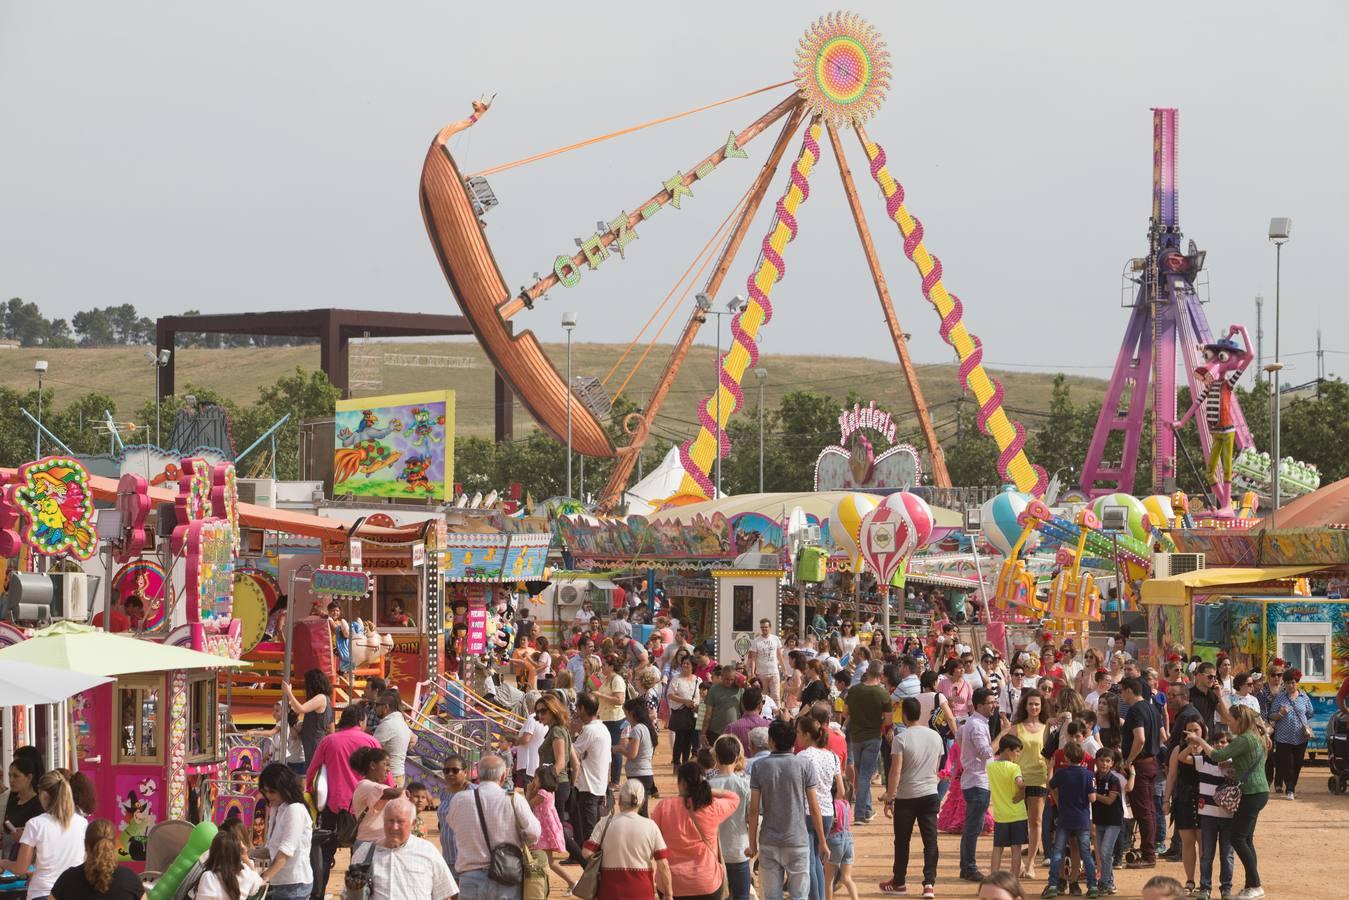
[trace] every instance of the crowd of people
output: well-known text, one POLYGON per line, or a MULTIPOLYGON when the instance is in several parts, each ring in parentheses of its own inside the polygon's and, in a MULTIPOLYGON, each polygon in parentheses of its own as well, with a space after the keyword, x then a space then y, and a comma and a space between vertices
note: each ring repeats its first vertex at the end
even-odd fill
MULTIPOLYGON (((475 761, 449 755, 435 789, 408 779, 407 758, 415 742, 397 690, 372 677, 361 700, 336 713, 331 686, 319 671, 306 672, 304 700, 287 688, 257 787, 268 808, 264 859, 254 868, 247 828, 226 822, 204 859, 197 897, 239 899, 265 886, 274 900, 324 897, 339 846, 351 846, 346 885, 367 883, 374 898, 509 900, 532 896, 550 876, 572 889, 597 877, 600 898, 749 898, 756 871, 764 900, 856 898, 854 829, 884 814, 893 829, 893 865, 881 893, 936 897, 940 830, 960 834, 959 875, 987 898, 1023 897, 1023 883, 1044 880, 1041 896, 1114 894, 1116 869, 1176 861, 1184 878, 1153 877, 1144 897, 1263 897, 1253 835, 1271 791, 1295 800, 1312 710, 1296 670, 1275 659, 1267 672, 1234 672, 1231 660, 1168 659, 1160 672, 1142 664, 1128 629, 1084 652, 1046 632, 1007 659, 991 645, 974 650, 950 622, 895 643, 843 621, 822 638, 783 636, 764 618, 743 659, 720 664, 675 617, 657 617, 650 642, 635 641, 625 617, 615 614, 603 630, 590 621, 555 648, 521 639, 534 665, 520 695, 524 724, 512 738, 475 761), (674 795, 659 796, 655 758, 662 741, 670 741, 674 795), (327 791, 315 821, 304 801, 322 775, 327 791), (910 854, 916 829, 923 854, 910 883, 910 854), (1245 884, 1235 893, 1235 860, 1241 861, 1245 884), (439 846, 426 840, 433 814, 439 846), (992 833, 986 857, 978 843, 992 833)), ((106 849, 111 823, 95 818, 87 778, 43 770, 39 753, 20 752, 11 768, 6 821, 14 848, 9 870, 33 868, 29 897, 140 897, 106 849)))

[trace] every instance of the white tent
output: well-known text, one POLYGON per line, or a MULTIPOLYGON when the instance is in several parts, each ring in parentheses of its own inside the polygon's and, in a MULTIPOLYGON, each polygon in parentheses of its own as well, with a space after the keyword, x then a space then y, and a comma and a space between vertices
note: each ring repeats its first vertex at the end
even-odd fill
POLYGON ((673 446, 658 466, 644 478, 625 492, 624 498, 627 502, 629 514, 646 516, 655 512, 660 503, 678 492, 686 473, 679 459, 679 447, 673 446))

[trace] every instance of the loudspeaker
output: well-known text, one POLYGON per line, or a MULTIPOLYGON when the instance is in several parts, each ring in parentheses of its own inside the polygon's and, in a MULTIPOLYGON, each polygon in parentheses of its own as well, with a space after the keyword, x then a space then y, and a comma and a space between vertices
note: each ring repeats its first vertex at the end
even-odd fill
POLYGON ((156 510, 156 534, 161 537, 166 538, 171 536, 177 524, 175 503, 171 502, 165 502, 157 505, 156 510))
POLYGON ((0 612, 0 617, 28 621, 50 618, 50 613, 54 590, 52 580, 46 575, 27 573, 13 573, 0 612))

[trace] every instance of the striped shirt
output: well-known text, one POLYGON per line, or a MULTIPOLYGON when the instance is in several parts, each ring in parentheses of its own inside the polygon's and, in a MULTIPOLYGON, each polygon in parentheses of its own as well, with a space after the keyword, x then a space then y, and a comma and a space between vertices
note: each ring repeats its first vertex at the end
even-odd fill
POLYGON ((1198 775, 1199 785, 1198 811, 1201 816, 1208 816, 1221 819, 1232 819, 1234 814, 1212 800, 1217 789, 1228 778, 1223 769, 1200 754, 1196 754, 1193 758, 1195 771, 1198 775))
POLYGON ((1234 418, 1232 414, 1232 393, 1242 374, 1242 370, 1233 370, 1221 381, 1216 381, 1206 387, 1200 395, 1200 402, 1204 405, 1206 418, 1210 432, 1219 433, 1231 432, 1235 430, 1234 418))

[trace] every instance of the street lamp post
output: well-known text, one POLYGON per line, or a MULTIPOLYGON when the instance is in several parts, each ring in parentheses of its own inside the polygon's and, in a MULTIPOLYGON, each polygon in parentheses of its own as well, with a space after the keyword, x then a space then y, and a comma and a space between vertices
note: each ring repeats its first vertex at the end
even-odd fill
POLYGON ((156 372, 155 399, 156 419, 155 444, 157 448, 161 447, 161 406, 162 402, 161 387, 161 377, 162 369, 167 366, 172 356, 172 350, 162 349, 156 354, 151 352, 149 355, 156 372))
POLYGON ((567 455, 566 496, 572 498, 572 401, 573 397, 572 382, 572 332, 577 323, 577 316, 575 312, 564 312, 562 316, 562 325, 567 335, 566 367, 567 393, 566 413, 567 455))
POLYGON ((754 374, 758 383, 759 393, 758 403, 759 411, 759 493, 764 493, 764 387, 768 374, 765 368, 759 367, 754 370, 754 374))
POLYGON ((1273 407, 1271 445, 1271 507, 1269 528, 1274 527, 1274 519, 1281 502, 1280 467, 1281 457, 1281 411, 1279 373, 1282 367, 1280 356, 1280 324, 1281 248, 1289 239, 1291 230, 1291 218, 1275 217, 1270 220, 1268 237, 1276 246, 1276 287, 1274 333, 1274 360, 1271 366, 1272 372, 1273 407))
POLYGON ((37 414, 37 423, 35 443, 35 459, 40 459, 42 455, 42 427, 41 423, 43 407, 42 384, 44 376, 48 369, 48 362, 44 360, 37 360, 34 365, 34 371, 37 375, 38 385, 37 414))

